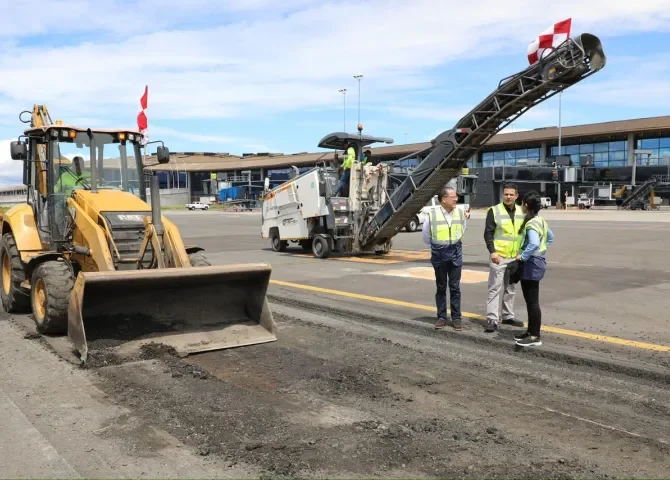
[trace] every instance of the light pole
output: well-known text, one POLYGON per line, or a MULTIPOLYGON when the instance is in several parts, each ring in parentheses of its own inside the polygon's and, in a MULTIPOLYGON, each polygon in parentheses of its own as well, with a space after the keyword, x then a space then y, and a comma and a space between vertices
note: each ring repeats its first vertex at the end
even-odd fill
POLYGON ((407 144, 407 132, 404 132, 405 144, 407 144))
POLYGON ((361 74, 359 74, 352 77, 358 80, 358 125, 360 125, 360 94, 361 80, 364 76, 361 74))
POLYGON ((339 92, 343 94, 343 123, 343 130, 346 134, 346 94, 347 90, 346 88, 344 89, 340 89, 339 92))
POLYGON ((561 135, 562 131, 561 118, 561 110, 562 96, 562 92, 563 91, 559 92, 559 111, 558 116, 559 114, 558 125, 559 132, 558 135, 558 155, 562 155, 561 140, 562 140, 561 135))

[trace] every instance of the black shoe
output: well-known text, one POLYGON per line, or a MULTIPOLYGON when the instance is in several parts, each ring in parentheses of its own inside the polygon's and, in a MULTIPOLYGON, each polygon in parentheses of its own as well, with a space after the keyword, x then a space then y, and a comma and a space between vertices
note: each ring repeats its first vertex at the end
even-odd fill
POLYGON ((520 346, 538 346, 543 345, 539 336, 534 336, 530 335, 522 340, 518 340, 517 339, 516 344, 520 346))
POLYGON ((523 327, 524 325, 524 323, 522 321, 514 319, 504 319, 506 320, 502 320, 502 324, 508 325, 512 325, 518 327, 523 327))
POLYGON ((521 333, 514 336, 515 340, 522 340, 530 336, 530 334, 527 330, 526 332, 521 333))

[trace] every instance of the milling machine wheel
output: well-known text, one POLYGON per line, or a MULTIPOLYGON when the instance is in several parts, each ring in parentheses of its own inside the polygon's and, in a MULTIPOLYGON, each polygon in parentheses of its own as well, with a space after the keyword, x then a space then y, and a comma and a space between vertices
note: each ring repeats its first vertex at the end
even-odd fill
POLYGON ((30 311, 30 294, 28 289, 19 285, 26 280, 25 272, 15 240, 11 233, 6 233, 0 240, 0 295, 4 309, 9 313, 26 313, 30 311))
POLYGON ((286 249, 288 245, 288 241, 284 240, 281 240, 278 234, 279 233, 274 233, 271 237, 271 243, 273 251, 278 252, 284 252, 286 249))
POLYGON ((74 284, 74 278, 71 270, 64 261, 55 261, 47 261, 41 264, 34 270, 31 280, 31 300, 34 317, 38 332, 45 334, 67 334, 68 322, 68 303, 74 284))
POLYGON ((312 244, 312 249, 313 253, 316 257, 321 259, 325 259, 329 257, 331 252, 331 246, 330 237, 323 235, 318 235, 314 237, 312 244))
POLYGON ((211 266, 211 264, 207 259, 204 254, 200 252, 196 252, 188 255, 192 266, 194 267, 207 266, 211 266))

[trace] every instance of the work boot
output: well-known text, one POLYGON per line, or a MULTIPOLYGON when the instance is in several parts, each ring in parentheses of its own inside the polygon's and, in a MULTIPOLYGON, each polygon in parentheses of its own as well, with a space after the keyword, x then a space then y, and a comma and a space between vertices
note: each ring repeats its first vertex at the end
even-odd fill
POLYGON ((498 325, 496 324, 490 323, 492 324, 488 324, 485 330, 485 333, 492 333, 498 330, 498 325))
POLYGON ((452 325, 453 329, 457 331, 461 331, 462 329, 462 323, 460 319, 458 320, 454 320, 452 321, 452 325))
POLYGON ((521 321, 516 319, 511 318, 513 319, 506 319, 502 320, 502 324, 515 326, 518 327, 523 327, 524 325, 525 324, 521 321))
POLYGON ((435 329, 441 329, 445 327, 446 323, 446 319, 442 318, 438 318, 437 322, 435 324, 435 329))

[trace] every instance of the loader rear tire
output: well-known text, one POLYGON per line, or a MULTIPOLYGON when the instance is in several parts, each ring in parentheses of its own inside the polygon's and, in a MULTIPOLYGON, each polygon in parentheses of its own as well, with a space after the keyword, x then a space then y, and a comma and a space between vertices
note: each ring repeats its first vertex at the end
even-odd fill
POLYGON ((28 313, 30 310, 30 296, 29 289, 20 286, 26 279, 26 275, 14 237, 11 233, 6 233, 0 240, 0 294, 3 306, 6 312, 11 313, 28 313))
POLYGON ((45 334, 66 334, 68 327, 68 303, 74 284, 74 277, 68 265, 62 261, 45 261, 34 270, 31 281, 31 298, 33 314, 38 332, 45 334))
POLYGON ((207 266, 211 266, 211 264, 203 254, 199 252, 188 254, 190 262, 193 267, 207 266))

